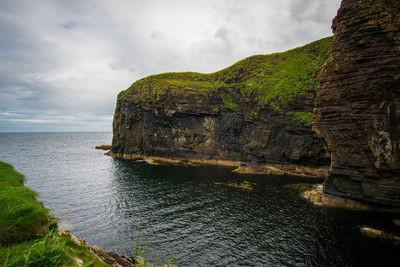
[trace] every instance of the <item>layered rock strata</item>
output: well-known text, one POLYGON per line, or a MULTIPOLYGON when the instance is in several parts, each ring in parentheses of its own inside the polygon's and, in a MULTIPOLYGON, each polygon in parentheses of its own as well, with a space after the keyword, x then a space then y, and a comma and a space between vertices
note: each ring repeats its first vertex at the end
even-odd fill
POLYGON ((371 1, 343 0, 337 15, 333 22, 334 37, 328 59, 319 77, 321 87, 317 95, 313 117, 313 128, 320 137, 324 138, 331 153, 331 167, 324 186, 324 193, 370 202, 400 207, 400 1, 394 0, 375 0, 371 1))
POLYGON ((209 160, 224 160, 260 164, 294 164, 318 166, 330 164, 322 139, 317 137, 311 126, 311 115, 318 86, 316 78, 327 57, 327 52, 332 38, 326 38, 321 40, 287 52, 263 56, 254 56, 243 60, 224 70, 210 74, 188 73, 169 73, 151 76, 136 82, 118 96, 113 125, 113 139, 111 151, 113 155, 140 155, 209 160))

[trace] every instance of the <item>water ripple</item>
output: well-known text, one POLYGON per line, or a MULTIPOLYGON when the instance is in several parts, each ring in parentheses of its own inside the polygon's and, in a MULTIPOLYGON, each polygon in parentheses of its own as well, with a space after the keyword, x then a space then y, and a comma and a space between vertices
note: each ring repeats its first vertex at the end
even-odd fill
POLYGON ((0 134, 0 159, 14 165, 16 169, 26 175, 28 185, 40 193, 40 200, 59 217, 64 217, 60 227, 68 228, 78 235, 108 251, 114 251, 127 255, 134 254, 138 227, 142 228, 140 242, 145 243, 146 235, 150 235, 148 259, 155 263, 167 262, 169 255, 169 245, 173 247, 174 262, 183 266, 365 266, 377 265, 394 266, 397 262, 397 247, 361 236, 356 226, 368 222, 378 226, 391 224, 391 217, 376 216, 369 214, 322 208, 312 206, 298 196, 299 192, 284 186, 288 184, 311 182, 304 179, 285 176, 256 176, 232 174, 229 169, 212 167, 203 168, 150 166, 104 156, 102 151, 92 149, 95 145, 111 143, 111 133, 39 133, 34 134, 0 134), (222 185, 231 182, 241 183, 247 181, 256 184, 253 191, 229 187, 222 185))

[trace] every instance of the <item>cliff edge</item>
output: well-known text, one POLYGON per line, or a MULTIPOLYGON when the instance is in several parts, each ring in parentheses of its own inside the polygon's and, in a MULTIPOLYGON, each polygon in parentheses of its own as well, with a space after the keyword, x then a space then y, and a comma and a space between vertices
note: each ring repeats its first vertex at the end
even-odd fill
POLYGON ((320 87, 316 100, 313 118, 313 128, 321 138, 325 139, 328 149, 331 153, 331 167, 324 186, 325 193, 363 201, 400 207, 400 0, 343 0, 337 15, 333 22, 334 36, 328 59, 319 77, 320 87))

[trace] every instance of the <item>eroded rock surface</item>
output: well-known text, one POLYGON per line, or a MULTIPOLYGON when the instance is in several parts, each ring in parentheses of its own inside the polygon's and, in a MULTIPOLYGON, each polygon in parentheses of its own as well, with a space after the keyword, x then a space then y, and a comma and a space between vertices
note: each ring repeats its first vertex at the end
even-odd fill
POLYGON ((129 89, 120 93, 114 115, 112 153, 120 155, 137 154, 141 155, 198 159, 228 160, 262 164, 266 163, 279 164, 285 163, 318 166, 330 164, 322 139, 317 137, 311 126, 311 115, 318 86, 316 78, 326 59, 331 39, 326 38, 321 40, 287 52, 263 56, 254 56, 243 60, 224 70, 210 74, 188 73, 169 73, 147 77, 134 83, 129 89))
POLYGON ((334 38, 327 62, 318 78, 321 85, 316 101, 313 117, 313 127, 320 137, 324 138, 331 153, 331 167, 324 186, 325 193, 381 204, 400 206, 400 1, 394 0, 374 0, 370 1, 344 0, 333 23, 334 38))

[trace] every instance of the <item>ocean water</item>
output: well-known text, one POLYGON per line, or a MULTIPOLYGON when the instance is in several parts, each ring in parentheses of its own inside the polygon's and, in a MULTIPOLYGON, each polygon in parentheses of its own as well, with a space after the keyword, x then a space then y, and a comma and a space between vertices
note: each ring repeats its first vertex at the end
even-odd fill
POLYGON ((363 236, 358 228, 361 224, 396 232, 400 229, 391 222, 395 217, 388 215, 349 211, 313 206, 299 196, 299 191, 293 184, 316 184, 322 181, 286 176, 241 175, 232 173, 230 168, 206 167, 152 166, 127 160, 115 159, 104 155, 104 151, 94 149, 95 145, 111 144, 111 133, 2 133, 0 137, 0 160, 9 163, 26 176, 26 185, 40 193, 40 200, 61 220, 60 227, 68 230, 105 250, 133 256, 135 252, 138 228, 142 229, 138 240, 143 245, 149 235, 147 260, 153 263, 167 263, 172 246, 173 263, 183 266, 398 266, 400 249, 391 243, 363 236), (246 181, 255 187, 249 190, 226 186, 225 183, 241 183, 246 181))

